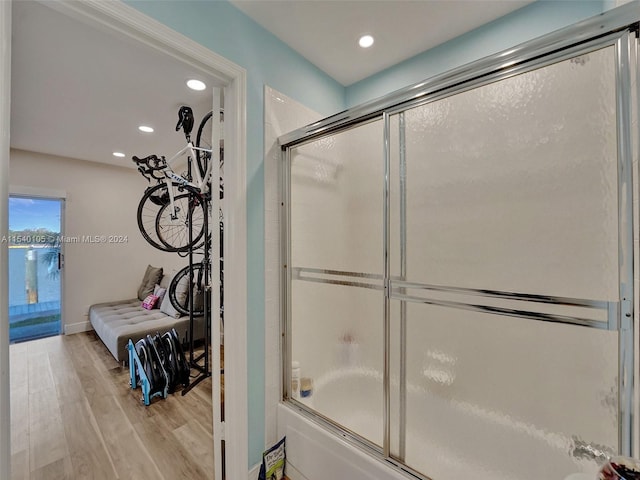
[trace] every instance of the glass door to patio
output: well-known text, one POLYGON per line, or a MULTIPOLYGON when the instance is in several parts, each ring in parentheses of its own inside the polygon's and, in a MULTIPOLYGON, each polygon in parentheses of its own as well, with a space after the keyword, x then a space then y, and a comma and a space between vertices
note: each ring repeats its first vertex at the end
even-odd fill
POLYGON ((11 195, 9 199, 9 234, 6 240, 9 250, 9 336, 11 344, 60 334, 62 330, 61 313, 61 296, 62 262, 61 241, 64 200, 11 195))

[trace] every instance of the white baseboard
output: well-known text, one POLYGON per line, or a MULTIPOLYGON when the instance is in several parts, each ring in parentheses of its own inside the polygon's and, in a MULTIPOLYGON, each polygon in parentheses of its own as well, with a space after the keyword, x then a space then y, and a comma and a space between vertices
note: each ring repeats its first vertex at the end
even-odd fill
POLYGON ((91 322, 87 321, 79 322, 71 324, 65 324, 64 331, 65 335, 69 335, 73 334, 92 330, 91 322))

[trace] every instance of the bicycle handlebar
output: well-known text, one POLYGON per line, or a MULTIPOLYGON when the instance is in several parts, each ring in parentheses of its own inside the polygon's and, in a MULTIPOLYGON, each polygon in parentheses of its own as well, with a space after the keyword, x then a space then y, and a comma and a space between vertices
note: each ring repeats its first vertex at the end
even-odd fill
POLYGON ((153 154, 141 159, 136 156, 131 157, 133 161, 137 166, 139 172, 150 182, 152 177, 153 179, 160 180, 166 177, 162 172, 167 168, 167 163, 164 156, 159 157, 153 154))

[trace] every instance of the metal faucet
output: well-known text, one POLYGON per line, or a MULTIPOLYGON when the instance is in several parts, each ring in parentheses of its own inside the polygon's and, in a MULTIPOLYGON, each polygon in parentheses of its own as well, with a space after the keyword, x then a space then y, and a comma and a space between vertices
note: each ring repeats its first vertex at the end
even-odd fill
POLYGON ((583 459, 594 460, 599 464, 604 462, 611 456, 617 454, 610 447, 593 443, 586 442, 574 435, 572 437, 573 447, 570 452, 571 456, 578 459, 583 459))

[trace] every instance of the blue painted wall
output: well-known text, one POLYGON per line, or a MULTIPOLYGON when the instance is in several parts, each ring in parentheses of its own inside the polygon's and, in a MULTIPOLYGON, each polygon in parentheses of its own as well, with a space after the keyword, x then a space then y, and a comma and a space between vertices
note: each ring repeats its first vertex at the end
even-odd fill
POLYGON ((475 30, 413 57, 384 71, 351 85, 346 88, 346 105, 350 107, 383 96, 388 93, 421 81, 479 59, 512 47, 545 34, 601 13, 604 7, 601 0, 540 0, 475 30))
POLYGON ((610 7, 613 0, 541 0, 492 23, 410 59, 396 66, 346 88, 340 85, 224 0, 126 0, 128 4, 241 66, 247 70, 247 130, 248 240, 248 340, 249 466, 260 462, 264 444, 264 242, 263 86, 268 85, 322 114, 329 115, 446 71, 597 14, 610 7))
POLYGON ((247 70, 247 162, 248 282, 248 345, 248 380, 249 466, 261 462, 265 435, 264 395, 265 389, 264 364, 265 351, 264 294, 264 166, 263 162, 264 126, 264 84, 268 85, 322 114, 329 115, 344 109, 344 87, 313 65, 226 1, 198 0, 157 0, 153 1, 126 1, 129 5, 241 66, 247 70))

